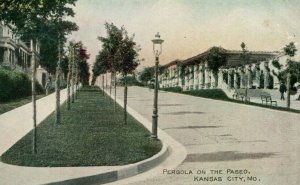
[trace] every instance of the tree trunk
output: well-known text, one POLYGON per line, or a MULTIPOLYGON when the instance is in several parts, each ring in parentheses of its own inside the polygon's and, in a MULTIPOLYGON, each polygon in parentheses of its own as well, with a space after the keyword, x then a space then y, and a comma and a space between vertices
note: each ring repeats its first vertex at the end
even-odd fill
POLYGON ((78 77, 79 79, 79 68, 78 70, 79 66, 77 62, 76 64, 76 69, 75 67, 76 71, 75 84, 76 85, 75 88, 76 86, 75 91, 76 91, 75 94, 76 99, 78 98, 78 94, 77 96, 78 92, 77 93, 78 89, 78 85, 79 83, 78 77))
MULTIPOLYGON (((75 60, 75 55, 72 62, 71 78, 71 85, 72 89, 71 102, 74 103, 75 99, 74 93, 75 95, 74 89, 75 85, 74 87, 75 79, 74 80, 75 72, 75 65, 76 61, 75 60)), ((73 51, 75 52, 74 49, 73 51)))
POLYGON ((125 75, 124 80, 124 124, 127 124, 127 89, 128 91, 127 84, 127 78, 126 80, 127 75, 125 75))
POLYGON ((56 117, 55 118, 55 122, 56 124, 60 124, 61 122, 60 115, 61 117, 60 112, 60 73, 61 67, 60 69, 61 61, 60 44, 59 42, 58 49, 59 53, 58 54, 58 61, 56 71, 56 83, 55 81, 56 87, 56 109, 55 113, 56 117))
POLYGON ((110 80, 110 88, 109 86, 110 90, 108 91, 110 91, 110 95, 111 97, 112 85, 112 75, 113 75, 111 71, 110 80))
MULTIPOLYGON (((291 74, 289 70, 288 74, 287 75, 287 108, 290 108, 290 86, 291 82, 290 84, 291 78, 291 74)), ((291 70, 289 68, 291 66, 288 66, 288 69, 291 70)))
POLYGON ((117 85, 116 78, 116 72, 114 72, 114 112, 116 112, 116 83, 117 85))
MULTIPOLYGON (((108 76, 106 71, 106 73, 105 76, 106 74, 105 81, 106 81, 105 86, 105 90, 107 93, 108 83, 107 85, 108 81, 107 78, 108 76)), ((106 95, 105 98, 107 97, 106 95)))
POLYGON ((102 91, 104 97, 104 75, 102 75, 102 91))
POLYGON ((32 72, 32 95, 33 113, 33 129, 32 146, 32 151, 35 155, 37 152, 37 146, 36 148, 37 142, 37 137, 36 120, 36 92, 35 88, 36 78, 36 66, 34 50, 33 41, 32 39, 30 43, 31 45, 31 50, 32 54, 31 58, 32 72))
POLYGON ((72 71, 73 54, 73 49, 71 46, 69 51, 70 53, 70 54, 68 66, 68 70, 67 83, 67 108, 69 111, 71 107, 70 103, 71 104, 70 90, 72 71))

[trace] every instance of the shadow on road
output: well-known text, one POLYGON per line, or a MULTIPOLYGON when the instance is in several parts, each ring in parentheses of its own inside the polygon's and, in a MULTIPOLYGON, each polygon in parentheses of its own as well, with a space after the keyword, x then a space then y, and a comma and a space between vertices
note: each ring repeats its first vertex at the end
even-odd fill
POLYGON ((163 113, 162 114, 177 115, 193 114, 202 114, 205 112, 193 111, 177 111, 177 112, 163 113))
POLYGON ((267 158, 271 157, 275 155, 275 153, 241 153, 233 151, 223 151, 221 152, 210 153, 196 154, 189 154, 186 158, 184 162, 209 162, 228 161, 236 161, 248 159, 256 159, 267 158))
POLYGON ((221 126, 185 126, 183 127, 173 127, 165 128, 162 130, 175 129, 202 129, 205 128, 203 129, 208 128, 218 128, 221 126))

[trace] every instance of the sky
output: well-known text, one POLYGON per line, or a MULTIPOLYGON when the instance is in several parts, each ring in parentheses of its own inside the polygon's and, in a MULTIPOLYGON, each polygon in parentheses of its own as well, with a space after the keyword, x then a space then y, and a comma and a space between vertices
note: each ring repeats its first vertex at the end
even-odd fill
POLYGON ((300 52, 300 0, 78 0, 74 9, 76 14, 74 18, 70 19, 78 24, 80 30, 70 35, 69 39, 83 42, 91 56, 88 62, 93 65, 96 56, 101 48, 101 42, 96 38, 107 35, 104 26, 105 22, 113 23, 119 27, 124 26, 130 35, 134 33, 137 44, 141 46, 140 59, 144 59, 140 65, 142 67, 154 65, 154 57, 152 49, 152 40, 158 31, 164 41, 162 53, 160 57, 160 63, 165 64, 177 59, 186 59, 203 52, 213 46, 220 46, 226 49, 240 50, 241 41, 245 43, 248 50, 263 51, 281 51, 284 46, 293 41, 296 45, 300 52))

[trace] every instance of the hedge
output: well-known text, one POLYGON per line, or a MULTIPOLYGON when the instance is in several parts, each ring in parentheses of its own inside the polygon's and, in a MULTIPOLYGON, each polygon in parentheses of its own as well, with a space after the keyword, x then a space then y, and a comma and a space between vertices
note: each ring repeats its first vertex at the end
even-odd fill
MULTIPOLYGON (((14 71, 6 69, 0 69, 0 102, 4 102, 24 97, 31 95, 31 81, 28 76, 24 73, 14 71)), ((43 93, 43 89, 40 84, 36 83, 36 88, 37 94, 43 93)))

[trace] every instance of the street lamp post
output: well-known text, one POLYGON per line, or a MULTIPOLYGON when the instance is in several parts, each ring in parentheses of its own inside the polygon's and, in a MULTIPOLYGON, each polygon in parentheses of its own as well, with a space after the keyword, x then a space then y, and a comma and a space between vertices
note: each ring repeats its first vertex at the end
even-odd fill
POLYGON ((161 39, 159 34, 158 32, 155 36, 155 39, 152 40, 153 44, 153 50, 155 57, 155 79, 154 96, 154 103, 152 119, 152 133, 151 137, 155 139, 157 139, 157 135, 158 117, 158 72, 159 56, 162 52, 162 43, 165 41, 161 39))

